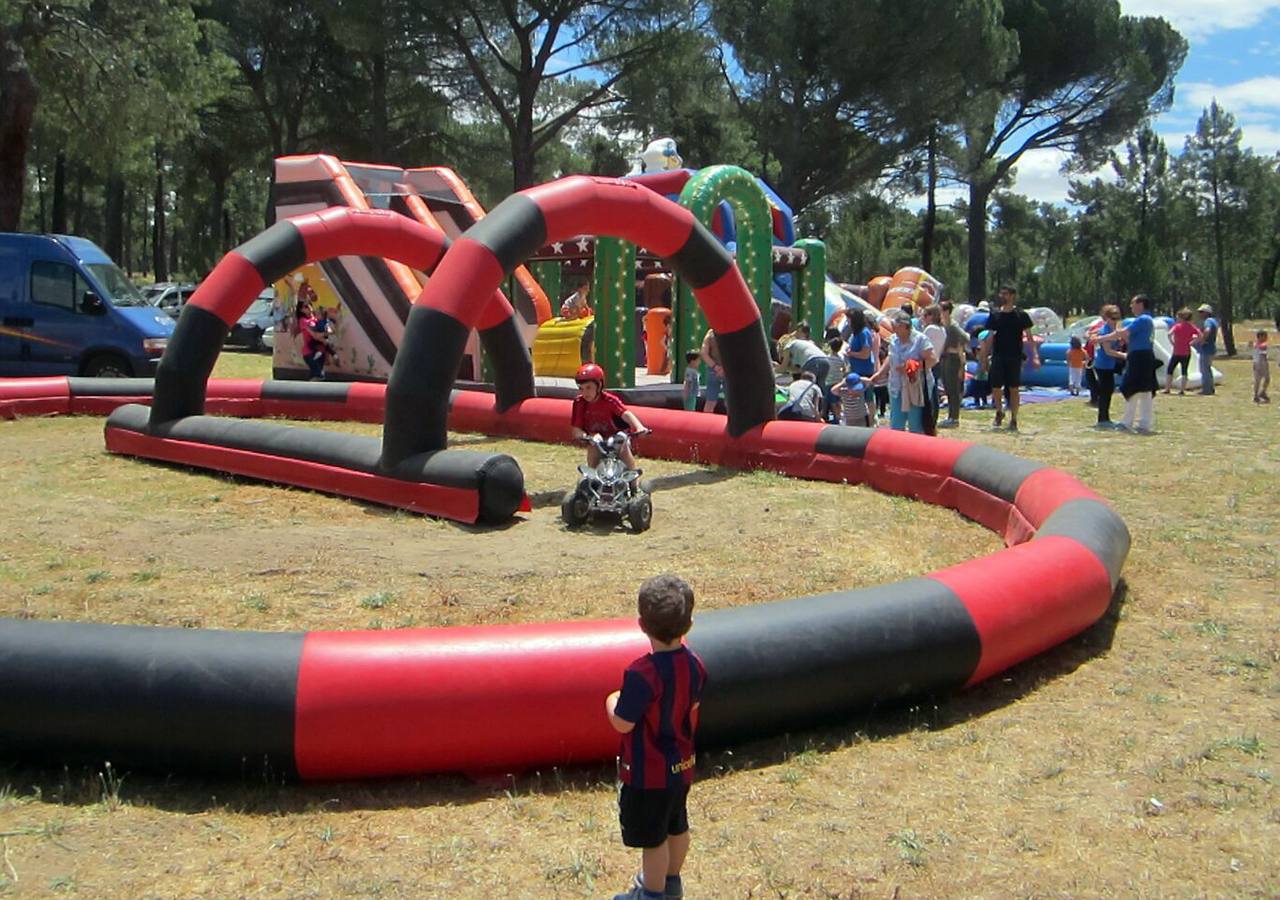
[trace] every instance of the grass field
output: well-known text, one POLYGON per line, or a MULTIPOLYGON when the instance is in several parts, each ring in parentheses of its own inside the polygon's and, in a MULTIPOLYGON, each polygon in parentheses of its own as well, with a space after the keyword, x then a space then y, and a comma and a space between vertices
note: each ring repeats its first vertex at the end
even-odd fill
MULTIPOLYGON (((1112 500, 1133 533, 1133 547, 1111 613, 1086 634, 965 692, 701 756, 690 807, 694 841, 685 876, 689 897, 1280 897, 1280 795, 1275 784, 1280 738, 1280 407, 1251 404, 1248 361, 1232 360, 1217 398, 1159 396, 1157 437, 1091 432, 1092 411, 1076 401, 1026 407, 1020 437, 988 430, 989 414, 968 416, 956 435, 1069 470, 1112 500)), ((485 532, 319 495, 109 456, 103 450, 100 418, 0 421, 0 616, 266 630, 396 627, 628 615, 641 577, 666 568, 690 578, 705 609, 900 579, 997 549, 997 538, 950 512, 856 488, 648 461, 645 470, 672 485, 656 494, 654 528, 643 535, 562 529, 551 497, 570 483, 579 450, 461 435, 457 443, 511 452, 521 463, 536 509, 514 528, 485 532)), ((0 769, 0 890, 15 896, 170 897, 606 897, 626 885, 637 862, 618 842, 612 765, 523 773, 477 782, 458 777, 281 786, 9 762, 0 769)), ((224 353, 215 376, 262 377, 270 370, 266 357, 224 353)), ((377 434, 368 426, 331 423, 319 427, 377 434)))

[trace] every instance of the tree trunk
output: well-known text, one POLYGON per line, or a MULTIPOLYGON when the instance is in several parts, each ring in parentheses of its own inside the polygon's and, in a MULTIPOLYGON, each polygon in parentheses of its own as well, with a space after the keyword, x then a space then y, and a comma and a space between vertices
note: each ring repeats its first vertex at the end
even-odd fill
POLYGON ((16 35, 8 27, 0 27, 0 231, 17 231, 20 227, 24 197, 26 165, 31 129, 39 93, 16 35))
POLYGON ((73 210, 72 233, 79 235, 84 234, 85 220, 85 171, 77 165, 76 178, 76 185, 73 210))
POLYGON ((39 205, 38 220, 38 231, 41 233, 47 233, 47 200, 46 179, 43 166, 37 165, 36 171, 37 177, 37 193, 39 205))
POLYGON ((992 185, 988 183, 977 183, 969 185, 969 206, 967 215, 969 275, 968 280, 968 300, 975 304, 987 296, 986 248, 987 228, 987 206, 992 185))
POLYGON ((390 162, 387 144, 388 119, 387 100, 387 82, 388 78, 386 56, 382 49, 371 56, 372 80, 372 131, 371 138, 373 159, 379 162, 390 162))
POLYGON ((511 136, 513 175, 513 191, 517 192, 535 184, 536 161, 532 138, 532 116, 526 116, 523 112, 517 118, 516 130, 511 136))
POLYGON ((108 177, 106 186, 104 234, 104 251, 114 260, 123 259, 124 241, 124 217, 125 183, 123 176, 117 171, 113 171, 108 177))
POLYGON ((936 128, 930 128, 927 145, 927 201, 922 240, 921 265, 924 270, 932 273, 933 265, 932 260, 934 245, 934 235, 936 223, 936 195, 937 173, 936 128))
POLYGON ((146 192, 144 187, 141 193, 142 211, 141 245, 139 255, 138 269, 144 277, 148 275, 150 270, 149 238, 150 230, 146 192))
POLYGON ((154 219, 152 239, 152 255, 155 280, 159 282, 168 280, 168 268, 165 250, 166 246, 165 223, 165 201, 162 145, 157 144, 155 150, 155 168, 154 219))
POLYGON ((65 151, 60 149, 57 154, 55 162, 50 231, 59 234, 65 234, 67 230, 66 181, 67 168, 65 151))
POLYGON ((133 222, 134 192, 130 189, 125 196, 123 247, 122 255, 119 259, 127 275, 131 275, 133 271, 133 222))
POLYGON ((1213 185, 1213 225, 1215 252, 1215 271, 1218 290, 1220 331, 1227 356, 1232 357, 1237 355, 1231 325, 1233 317, 1232 301, 1227 277, 1225 261, 1225 239, 1219 186, 1215 177, 1213 185))
POLYGON ((212 189, 210 229, 214 252, 214 255, 220 258, 230 247, 227 241, 224 226, 227 173, 221 169, 212 173, 212 189))

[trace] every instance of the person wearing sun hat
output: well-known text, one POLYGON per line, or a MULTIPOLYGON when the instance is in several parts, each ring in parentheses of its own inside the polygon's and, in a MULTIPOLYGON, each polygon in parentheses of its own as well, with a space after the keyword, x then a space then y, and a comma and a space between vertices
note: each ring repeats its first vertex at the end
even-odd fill
POLYGON ((1213 316, 1213 307, 1207 303, 1203 303, 1196 309, 1201 319, 1201 334, 1194 344, 1198 348, 1201 379, 1200 394, 1212 396, 1215 392, 1212 363, 1216 350, 1219 327, 1218 321, 1213 316))

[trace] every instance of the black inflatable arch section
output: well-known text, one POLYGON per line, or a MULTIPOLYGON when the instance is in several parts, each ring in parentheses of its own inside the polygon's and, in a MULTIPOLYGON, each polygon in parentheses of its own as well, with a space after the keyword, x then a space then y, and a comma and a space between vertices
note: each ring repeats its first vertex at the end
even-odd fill
MULTIPOLYGON (((388 210, 361 210, 337 207, 276 222, 262 233, 227 253, 184 306, 170 343, 158 367, 150 421, 153 426, 204 412, 205 387, 229 330, 261 290, 307 263, 320 262, 340 256, 375 256, 400 262, 431 275, 451 245, 447 236, 388 210)), ((497 396, 503 408, 534 394, 531 359, 520 337, 511 304, 496 286, 479 304, 488 313, 486 326, 479 335, 494 365, 497 396)))

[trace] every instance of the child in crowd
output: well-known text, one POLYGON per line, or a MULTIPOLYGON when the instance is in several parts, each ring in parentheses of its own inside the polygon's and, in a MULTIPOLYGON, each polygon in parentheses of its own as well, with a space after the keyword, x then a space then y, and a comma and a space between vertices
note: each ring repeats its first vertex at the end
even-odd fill
POLYGON ((1084 373, 1087 356, 1079 337, 1073 335, 1070 339, 1070 347, 1066 355, 1069 374, 1069 389, 1072 396, 1078 396, 1083 382, 1084 373))
POLYGON ((619 817, 624 846, 642 849, 642 868, 629 891, 616 896, 614 900, 657 900, 683 897, 681 870, 690 845, 687 800, 695 763, 694 736, 706 672, 701 660, 683 644, 683 636, 691 629, 694 594, 689 584, 677 576, 666 574, 650 578, 641 585, 638 597, 639 624, 653 651, 633 661, 623 673, 622 688, 606 697, 605 708, 609 722, 623 736, 619 765, 619 817))
MULTIPOLYGON (((979 352, 976 356, 976 367, 972 378, 969 382, 967 393, 975 402, 976 409, 984 409, 991 396, 991 392, 987 362, 979 352)), ((979 343, 983 342, 991 332, 983 329, 978 335, 977 339, 979 343)))
POLYGON ((870 427, 869 405, 867 399, 868 382, 856 373, 849 373, 845 379, 834 387, 833 392, 840 400, 840 424, 848 426, 870 427))
MULTIPOLYGON (((630 411, 618 396, 603 389, 605 376, 602 368, 596 363, 585 363, 577 371, 575 378, 580 393, 573 401, 571 413, 571 426, 573 437, 578 440, 584 440, 596 434, 606 437, 629 428, 632 434, 646 434, 646 430, 634 412, 630 411)), ((636 462, 628 439, 622 446, 619 455, 629 469, 637 469, 636 462)), ((599 462, 600 452, 594 443, 587 443, 587 462, 592 468, 599 462)))
POLYGON ((1194 341, 1201 336, 1201 329, 1191 322, 1192 312, 1185 308, 1178 311, 1177 320, 1169 329, 1172 352, 1166 371, 1163 392, 1169 395, 1175 368, 1181 367, 1181 378, 1179 394, 1184 396, 1191 351, 1194 341))
POLYGON ((336 355, 333 345, 333 340, 336 329, 337 310, 326 307, 321 307, 317 315, 316 328, 325 334, 324 349, 327 357, 331 359, 336 355))
POLYGON ((1254 403, 1270 403, 1268 392, 1270 377, 1268 358, 1268 333, 1264 330, 1258 330, 1255 336, 1255 340, 1250 342, 1249 346, 1252 351, 1252 356, 1254 387, 1254 403))
POLYGON ((788 387, 788 399, 778 411, 777 416, 778 420, 801 421, 822 421, 825 409, 825 401, 822 386, 815 383, 815 377, 813 372, 807 370, 801 372, 788 387))
POLYGON ((686 366, 683 384, 683 406, 686 411, 696 411, 700 390, 700 377, 699 364, 701 353, 695 350, 686 351, 686 366))
POLYGON ((888 356, 888 340, 880 340, 879 345, 878 360, 876 372, 880 377, 872 379, 873 390, 878 419, 887 421, 887 414, 890 397, 888 386, 888 374, 887 369, 881 365, 888 356))

